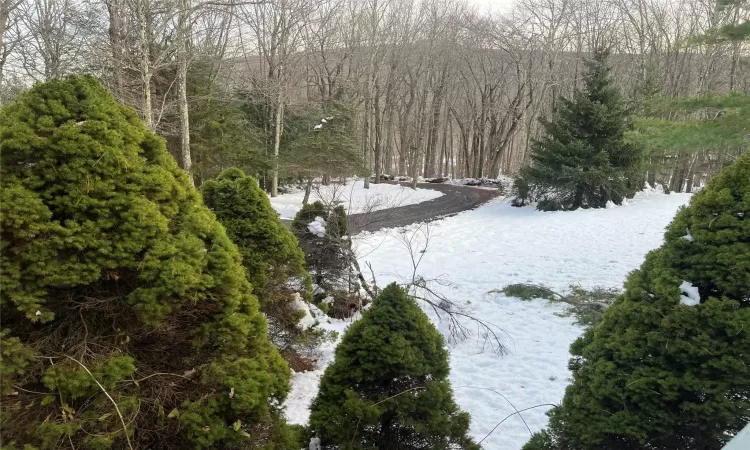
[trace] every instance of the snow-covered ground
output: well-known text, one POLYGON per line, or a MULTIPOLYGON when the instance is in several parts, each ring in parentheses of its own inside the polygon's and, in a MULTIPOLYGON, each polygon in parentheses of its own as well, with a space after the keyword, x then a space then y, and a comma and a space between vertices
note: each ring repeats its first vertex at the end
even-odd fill
MULTIPOLYGON (((573 323, 574 319, 557 317, 562 307, 552 306, 541 300, 527 302, 490 292, 511 283, 530 282, 547 285, 557 290, 565 290, 572 282, 587 287, 621 287, 626 275, 641 264, 646 253, 661 244, 664 229, 680 206, 689 202, 689 194, 665 195, 652 190, 641 193, 627 205, 605 209, 568 212, 538 212, 529 207, 514 208, 501 198, 475 210, 432 223, 427 227, 411 226, 406 231, 388 230, 357 236, 355 240, 362 267, 370 261, 380 287, 392 281, 402 281, 411 274, 411 260, 403 238, 414 236, 416 256, 424 256, 417 271, 426 278, 441 277, 453 284, 439 287, 443 292, 473 315, 497 326, 509 353, 501 355, 488 350, 479 335, 450 346, 451 380, 458 404, 472 415, 471 433, 479 442, 498 424, 515 411, 542 404, 559 404, 570 375, 567 368, 569 344, 584 331, 573 323), (424 254, 420 254, 428 231, 429 244, 424 254)), ((541 429, 547 422, 545 405, 511 417, 497 427, 482 443, 484 449, 512 450, 521 448, 532 432, 541 429)), ((307 423, 309 404, 316 394, 317 381, 333 358, 334 344, 324 348, 319 370, 294 375, 292 392, 287 403, 287 416, 292 423, 307 423)), ((333 321, 323 327, 343 332, 350 322, 333 321)), ((438 328, 445 333, 445 323, 438 323, 438 328)), ((428 311, 434 321, 438 318, 428 311)))
MULTIPOLYGON (((369 189, 364 189, 363 180, 349 180, 346 185, 332 183, 327 186, 315 185, 311 193, 310 202, 320 200, 326 204, 341 203, 351 214, 369 211, 373 211, 414 204, 434 199, 444 195, 439 191, 419 188, 415 190, 400 185, 383 183, 377 184, 371 183, 369 189)), ((292 219, 301 208, 304 195, 304 191, 281 195, 270 199, 273 208, 279 213, 282 218, 292 219)))
POLYGON ((320 356, 315 370, 292 374, 292 389, 287 397, 285 414, 289 423, 305 425, 309 418, 309 406, 317 394, 319 382, 327 366, 333 362, 335 349, 342 336, 350 324, 361 317, 358 313, 348 320, 339 320, 327 317, 321 310, 312 305, 308 308, 311 314, 305 316, 304 321, 313 315, 318 321, 318 326, 329 331, 334 331, 339 334, 337 340, 325 342, 320 349, 320 356))

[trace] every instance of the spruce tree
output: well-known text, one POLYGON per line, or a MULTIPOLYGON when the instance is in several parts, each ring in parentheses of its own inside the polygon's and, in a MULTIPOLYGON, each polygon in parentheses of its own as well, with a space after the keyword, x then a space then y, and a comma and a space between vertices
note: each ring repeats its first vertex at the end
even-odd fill
POLYGON ((413 299, 394 283, 381 292, 370 309, 347 331, 337 349, 335 362, 329 366, 321 380, 320 391, 311 408, 310 431, 320 439, 322 448, 347 450, 356 449, 479 449, 467 435, 470 418, 468 414, 460 411, 454 401, 448 378, 448 357, 442 337, 413 299))
POLYGON ((295 111, 285 118, 285 132, 286 136, 280 155, 279 165, 286 173, 304 178, 347 176, 354 174, 365 175, 369 173, 365 166, 358 140, 355 109, 340 101, 329 101, 322 104, 295 111))
POLYGON ((750 1, 746 0, 716 0, 716 10, 723 12, 734 10, 739 13, 736 17, 741 18, 741 20, 723 26, 719 28, 711 29, 703 35, 695 39, 699 42, 710 44, 718 44, 730 42, 745 42, 750 40, 750 20, 747 15, 750 10, 750 1))
POLYGON ((201 188, 204 201, 224 226, 230 239, 238 246, 249 281, 261 301, 261 309, 269 319, 269 334, 276 345, 284 352, 296 350, 300 346, 308 347, 317 341, 313 333, 306 333, 298 327, 299 320, 303 314, 296 305, 296 294, 300 292, 307 300, 311 297, 310 278, 305 269, 305 257, 294 235, 285 227, 272 207, 268 197, 259 187, 255 179, 234 168, 222 172, 217 179, 206 182, 201 188))
POLYGON ((1 426, 5 448, 43 449, 65 447, 83 449, 289 448, 288 434, 276 408, 288 391, 289 369, 266 335, 266 323, 242 268, 240 253, 165 148, 164 141, 145 128, 134 111, 117 103, 111 95, 90 76, 41 83, 0 110, 2 266, 0 297, 2 319, 1 426))
POLYGON ((306 268, 312 276, 315 283, 329 292, 350 289, 347 285, 354 255, 351 249, 351 243, 348 239, 348 225, 346 212, 341 205, 332 208, 319 201, 310 204, 306 204, 296 215, 290 227, 292 232, 296 236, 305 255, 306 268), (325 233, 314 232, 310 228, 310 223, 321 217, 325 223, 325 233))
POLYGON ((528 186, 528 191, 520 193, 538 201, 538 210, 572 210, 580 208, 602 208, 610 201, 620 205, 624 198, 631 196, 637 191, 638 167, 641 157, 641 149, 625 141, 625 133, 632 128, 630 114, 619 87, 615 85, 607 62, 608 50, 598 50, 591 60, 586 61, 587 71, 584 77, 584 88, 576 91, 571 99, 561 98, 553 119, 543 121, 544 137, 533 142, 531 149, 531 165, 521 171, 522 185, 528 186))
POLYGON ((585 332, 571 347, 573 378, 560 407, 551 410, 549 429, 527 445, 526 449, 718 449, 750 421, 750 219, 750 154, 746 154, 709 182, 706 188, 694 195, 688 207, 680 210, 666 231, 664 245, 648 254, 643 265, 629 276, 624 294, 606 311, 601 323, 585 332))

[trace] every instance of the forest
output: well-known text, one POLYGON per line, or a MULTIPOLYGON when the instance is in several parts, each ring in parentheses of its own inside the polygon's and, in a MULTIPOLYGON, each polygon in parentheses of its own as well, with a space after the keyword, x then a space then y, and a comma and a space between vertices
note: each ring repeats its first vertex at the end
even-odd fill
POLYGON ((133 0, 3 0, 0 11, 0 102, 6 102, 33 83, 72 74, 94 74, 120 102, 134 108, 149 129, 166 138, 169 150, 197 186, 233 166, 257 177, 265 190, 276 196, 279 184, 371 172, 376 183, 384 176, 477 178, 516 174, 527 162, 528 145, 543 132, 539 121, 554 112, 559 96, 568 96, 582 84, 585 59, 604 46, 610 50, 614 76, 636 117, 630 138, 648 149, 642 175, 652 185, 660 183, 677 192, 690 192, 731 161, 748 146, 738 118, 747 113, 747 93, 750 88, 747 44, 717 35, 715 30, 742 24, 748 14, 741 1, 715 4, 714 0, 519 0, 498 12, 486 12, 461 0, 275 0, 271 1, 133 0), (713 119, 711 140, 694 130, 698 122, 713 119))

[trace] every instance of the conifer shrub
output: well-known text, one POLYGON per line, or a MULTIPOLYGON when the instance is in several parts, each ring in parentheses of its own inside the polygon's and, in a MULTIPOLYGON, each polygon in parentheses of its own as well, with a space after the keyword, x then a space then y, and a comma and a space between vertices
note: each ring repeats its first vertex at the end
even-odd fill
POLYGON ((252 284, 254 293, 259 297, 261 310, 269 318, 269 335, 283 354, 298 361, 296 353, 309 351, 320 341, 321 333, 300 327, 299 321, 306 313, 299 308, 300 294, 309 301, 311 297, 310 277, 305 270, 305 255, 299 247, 296 238, 280 221, 267 196, 259 187, 255 179, 236 168, 223 171, 217 179, 206 182, 201 188, 204 201, 224 226, 230 239, 238 246, 246 272, 248 281, 252 284))
POLYGON ((321 440, 321 449, 479 449, 467 435, 470 417, 455 404, 448 378, 448 356, 442 337, 413 299, 400 287, 392 283, 379 294, 371 308, 365 311, 362 318, 350 327, 337 348, 335 362, 329 366, 321 380, 320 391, 311 408, 310 432, 321 440))
POLYGON ((357 297, 360 285, 353 266, 356 262, 348 234, 348 216, 343 206, 327 205, 319 201, 304 206, 297 214, 290 227, 305 255, 305 265, 314 282, 320 289, 322 298, 328 296, 334 299, 332 305, 319 303, 329 314, 335 317, 349 316, 351 312, 360 306, 361 300, 357 297), (309 225, 314 222, 321 223, 318 219, 323 219, 324 230, 309 225))
POLYGON ((266 335, 266 323, 244 273, 239 252, 165 148, 164 141, 146 129, 134 111, 121 105, 91 77, 74 77, 36 85, 0 110, 1 250, 0 302, 2 317, 1 426, 5 448, 48 449, 63 447, 82 449, 290 448, 292 436, 273 405, 281 403, 288 390, 289 369, 266 335))
POLYGON ((571 346, 573 378, 561 405, 550 412, 550 424, 545 436, 537 436, 527 449, 719 449, 750 421, 750 219, 750 154, 745 154, 709 182, 705 189, 694 195, 689 206, 680 210, 667 229, 663 246, 649 253, 640 269, 633 272, 625 283, 625 291, 605 313, 601 322, 588 330, 571 346))

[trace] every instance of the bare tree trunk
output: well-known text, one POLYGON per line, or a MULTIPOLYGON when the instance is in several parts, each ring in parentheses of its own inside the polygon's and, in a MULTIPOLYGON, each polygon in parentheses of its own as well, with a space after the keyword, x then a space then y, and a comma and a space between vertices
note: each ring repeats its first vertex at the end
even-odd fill
POLYGON ((13 44, 8 44, 5 40, 5 35, 12 12, 21 5, 22 0, 0 0, 0 85, 2 85, 4 74, 4 68, 7 58, 12 50, 13 44))
POLYGON ((4 37, 11 10, 11 4, 10 0, 0 0, 0 83, 2 83, 3 77, 3 71, 4 65, 8 55, 6 51, 4 37))
POLYGON ((151 79, 152 75, 150 65, 150 44, 148 40, 147 31, 148 19, 146 13, 146 0, 139 0, 137 13, 138 17, 140 57, 140 69, 142 88, 142 102, 144 123, 148 129, 153 131, 154 124, 153 121, 151 91, 151 79))
POLYGON ((685 178, 685 193, 692 193, 694 182, 695 172, 698 158, 698 154, 691 155, 686 177, 685 178))
POLYGON ((382 125, 380 109, 380 90, 378 82, 376 78, 374 88, 374 99, 373 103, 374 111, 374 132, 375 134, 374 153, 375 184, 379 184, 382 171, 382 125))
MULTIPOLYGON (((440 157, 438 161, 438 176, 442 177, 448 175, 447 164, 447 149, 448 125, 444 123, 442 137, 440 157), (445 163, 445 169, 443 168, 445 163)), ((447 118, 447 112, 446 115, 447 118)))
POLYGON ((362 139, 362 151, 365 168, 368 172, 363 179, 365 189, 369 189, 370 167, 370 130, 369 123, 370 107, 369 88, 364 103, 364 109, 362 139))
POLYGON ((418 108, 419 114, 419 122, 416 133, 416 140, 411 161, 411 171, 412 182, 411 184, 412 188, 416 189, 419 173, 419 164, 421 160, 421 156, 428 113, 427 100, 428 91, 426 85, 422 92, 422 97, 418 108))
POLYGON ((438 129, 442 107, 444 92, 444 87, 447 77, 448 67, 444 66, 441 72, 439 80, 433 95, 432 108, 432 113, 430 119, 427 146, 425 153, 425 165, 423 173, 425 177, 430 177, 434 176, 435 170, 435 158, 437 150, 438 129))
POLYGON ((313 183, 313 177, 311 176, 307 178, 305 190, 303 199, 302 204, 304 205, 308 204, 310 196, 313 183))
MULTIPOLYGON (((273 157, 272 168, 271 191, 271 197, 276 197, 278 193, 279 157, 281 138, 282 134, 284 106, 283 91, 280 85, 278 87, 274 121, 274 138, 273 157)), ((279 77, 279 85, 281 82, 281 77, 279 77)))
POLYGON ((181 143, 181 152, 183 169, 187 172, 189 183, 194 186, 194 179, 191 171, 192 165, 190 142, 189 111, 187 97, 187 42, 189 38, 187 27, 187 17, 189 10, 189 0, 180 0, 179 11, 179 21, 178 64, 178 84, 180 125, 181 143))
POLYGON ((124 96, 123 51, 123 28, 122 17, 123 13, 121 0, 108 0, 107 5, 109 16, 109 39, 111 48, 113 63, 113 74, 115 82, 115 93, 119 101, 125 101, 124 96))
POLYGON ((385 167, 388 171, 388 173, 392 173, 393 165, 393 123, 394 119, 393 102, 393 83, 392 78, 389 78, 386 88, 386 95, 385 99, 384 112, 387 116, 385 127, 386 127, 385 134, 385 167))

